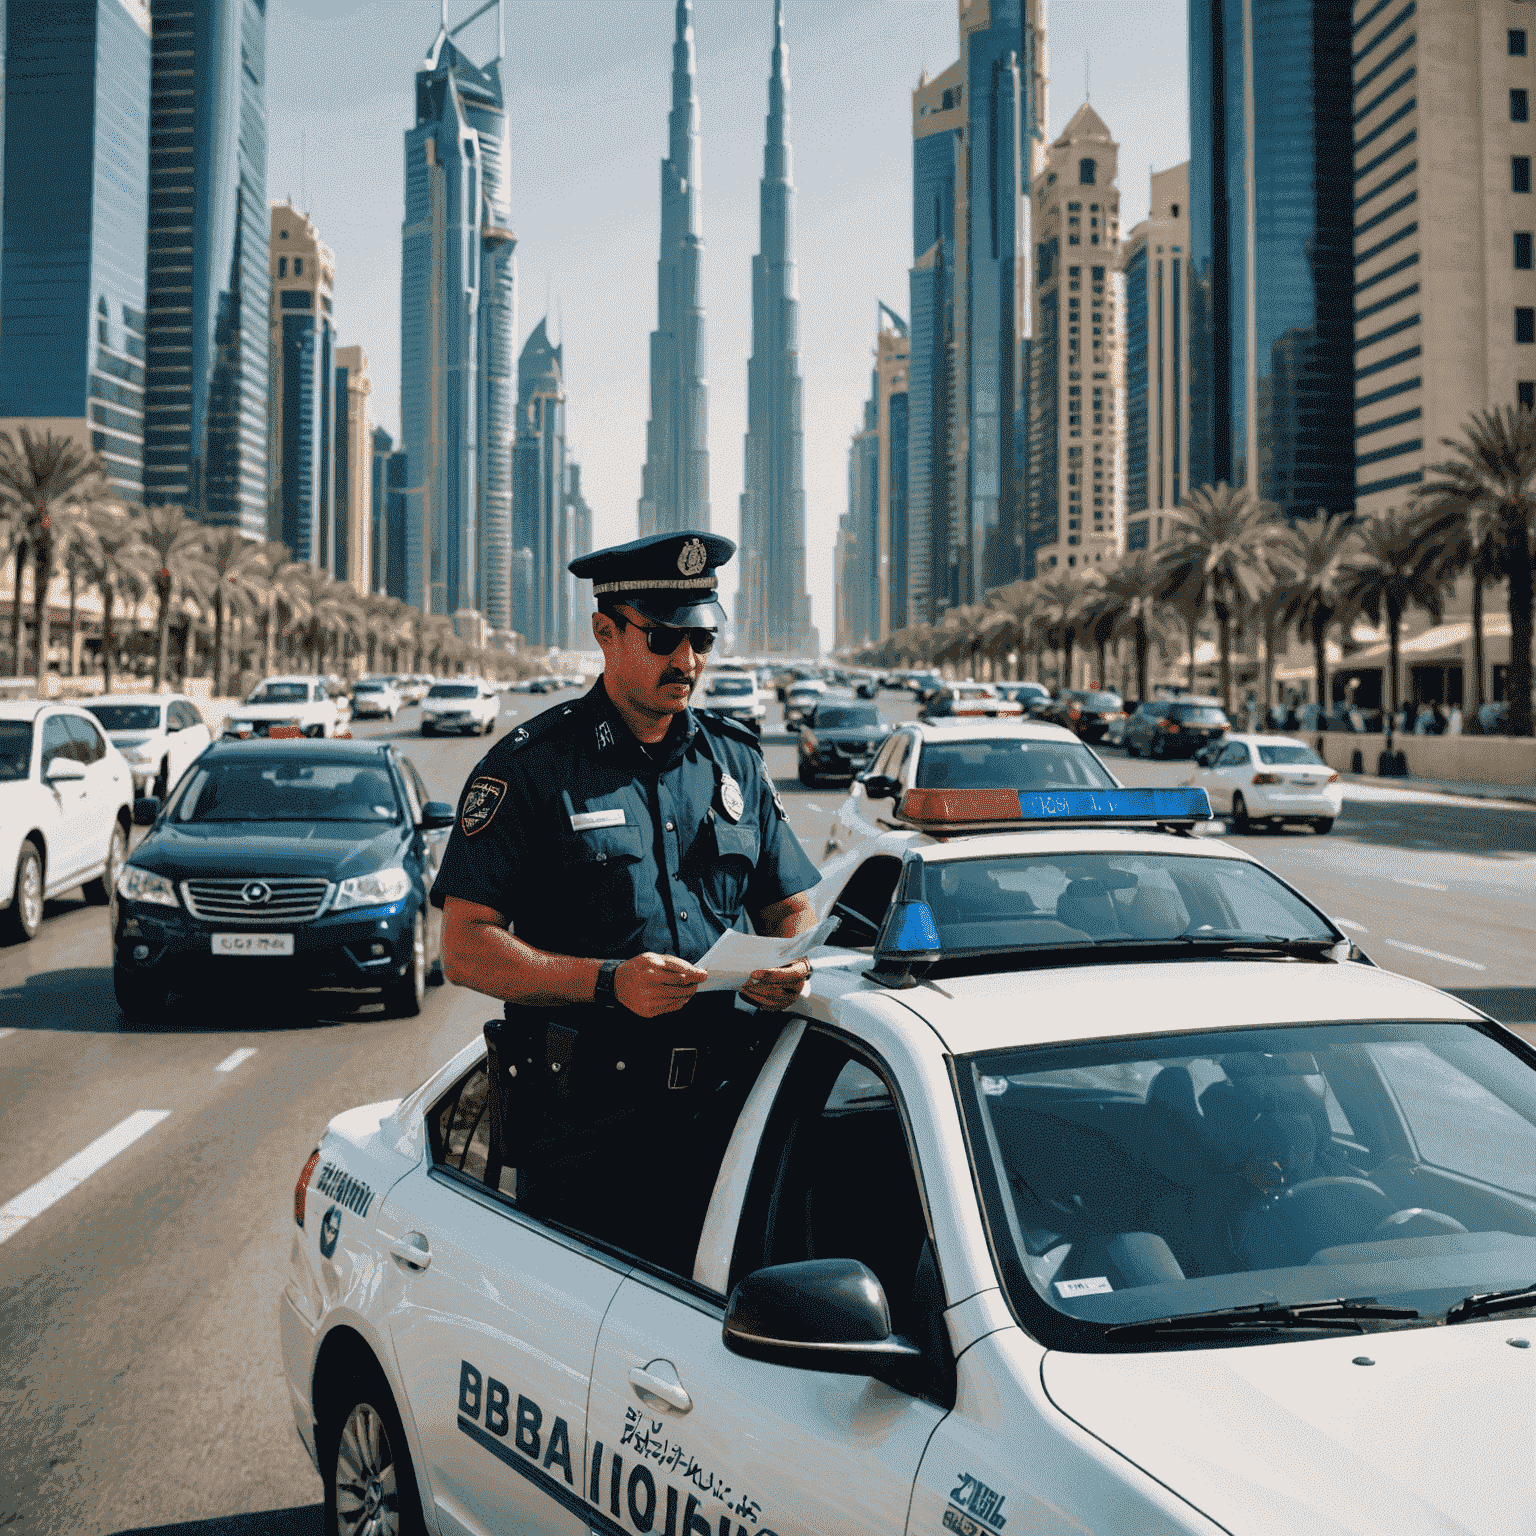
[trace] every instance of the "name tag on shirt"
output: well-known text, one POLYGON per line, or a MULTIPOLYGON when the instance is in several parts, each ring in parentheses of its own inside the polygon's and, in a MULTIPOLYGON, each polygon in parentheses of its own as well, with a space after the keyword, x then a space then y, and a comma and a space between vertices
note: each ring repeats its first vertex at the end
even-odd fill
POLYGON ((577 832, 622 826, 627 824, 626 812, 622 807, 606 810, 577 813, 570 816, 571 831, 577 832))

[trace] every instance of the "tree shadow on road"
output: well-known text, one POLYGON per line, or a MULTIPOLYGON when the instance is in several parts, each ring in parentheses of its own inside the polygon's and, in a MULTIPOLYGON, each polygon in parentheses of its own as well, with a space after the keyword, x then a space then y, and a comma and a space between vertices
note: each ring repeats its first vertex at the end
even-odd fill
POLYGON ((315 1505, 219 1517, 201 1520, 127 1529, 117 1532, 114 1536, 323 1536, 323 1505, 315 1505))
MULTIPOLYGON (((1473 802, 1425 803, 1346 800, 1329 840, 1400 849, 1414 852, 1439 851, 1483 857, 1514 859, 1536 854, 1536 812, 1491 807, 1473 802)), ((1256 834, 1262 840, 1315 837, 1310 829, 1288 825, 1282 831, 1256 834)))

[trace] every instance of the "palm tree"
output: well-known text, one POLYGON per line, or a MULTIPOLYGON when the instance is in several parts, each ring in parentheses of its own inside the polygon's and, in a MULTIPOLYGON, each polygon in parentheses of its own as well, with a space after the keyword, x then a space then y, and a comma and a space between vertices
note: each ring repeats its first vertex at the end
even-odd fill
POLYGON ((1072 687, 1073 651, 1079 628, 1079 608, 1083 595, 1083 588, 1079 577, 1057 574, 1038 581, 1038 613, 1042 643, 1059 652, 1058 688, 1072 687))
POLYGON ((118 596, 130 596, 149 575, 154 556, 141 541, 136 526, 123 506, 106 503, 91 509, 76 530, 68 558, 73 560, 79 572, 99 593, 102 604, 102 634, 100 654, 104 693, 111 693, 113 664, 116 658, 115 607, 118 596))
MULTIPOLYGON (((1508 681, 1510 734, 1525 736, 1533 734, 1532 699, 1532 646, 1536 601, 1533 580, 1536 552, 1536 413, 1528 408, 1507 406, 1474 413, 1465 423, 1462 440, 1442 439, 1455 457, 1432 467, 1419 493, 1420 502, 1443 513, 1461 509, 1469 524, 1467 538, 1473 553, 1485 547, 1508 583, 1507 599, 1511 633, 1508 681)), ((1481 598, 1474 567, 1474 599, 1481 598)), ((1480 613, 1475 628, 1481 648, 1480 613)))
POLYGON ((20 507, 0 499, 0 542, 4 549, 4 556, 0 560, 0 569, 14 560, 14 574, 10 622, 10 657, 9 672, 19 675, 21 667, 21 635, 22 613, 21 600, 22 574, 28 561, 29 551, 25 537, 25 519, 20 507))
POLYGON ((1389 735, 1400 705, 1400 633, 1403 616, 1411 605, 1423 608, 1438 622, 1442 613, 1443 578, 1436 573, 1433 551, 1426 550, 1419 521, 1390 507, 1357 527, 1358 553, 1339 584, 1341 606, 1352 612, 1363 612, 1377 626, 1385 619, 1388 632, 1390 697, 1389 735))
POLYGON ((1311 643, 1313 655, 1317 703, 1326 710, 1329 703, 1326 670, 1326 642, 1329 629, 1344 616, 1340 595, 1350 575, 1357 544, 1352 518, 1340 513, 1330 514, 1320 507, 1314 517, 1302 519, 1283 529, 1272 552, 1278 580, 1273 590, 1273 616, 1282 631, 1294 627, 1298 637, 1311 643))
POLYGON ((1146 699, 1149 693, 1148 663, 1151 644, 1155 641, 1161 644, 1167 633, 1167 605, 1161 596, 1163 577, 1148 551, 1143 550, 1124 558, 1103 573, 1101 590, 1094 596, 1094 625, 1108 624, 1108 638, 1118 642, 1127 637, 1131 639, 1135 658, 1137 698, 1146 699))
POLYGON ((143 543, 152 551, 158 561, 151 578, 157 602, 157 647, 152 686, 158 691, 167 673, 170 623, 174 598, 184 593, 212 592, 216 576, 209 560, 204 528, 187 517, 181 506, 169 503, 148 508, 130 507, 143 543))
MULTIPOLYGON (((46 606, 53 573, 58 525, 56 520, 67 506, 91 506, 102 500, 106 489, 102 461, 70 438, 45 430, 39 438, 24 424, 14 437, 0 430, 0 499, 20 512, 24 540, 32 554, 35 647, 34 672, 40 686, 46 670, 48 645, 46 606)), ((18 558, 16 602, 20 605, 20 562, 18 558)))
POLYGON ((1158 551, 1158 563, 1164 573, 1164 595, 1182 607, 1190 627, 1190 674, 1193 687, 1196 629, 1208 606, 1217 620, 1221 698, 1225 709, 1231 713, 1231 656, 1234 626, 1256 604, 1271 580, 1269 556, 1283 529, 1270 507, 1243 488, 1235 489, 1224 483, 1196 487, 1170 515, 1171 534, 1158 551))
POLYGON ((211 572, 211 602, 215 622, 213 696, 223 697, 226 656, 225 635, 227 619, 231 613, 261 606, 269 573, 263 545, 246 540, 236 528, 221 528, 204 532, 206 560, 211 572))

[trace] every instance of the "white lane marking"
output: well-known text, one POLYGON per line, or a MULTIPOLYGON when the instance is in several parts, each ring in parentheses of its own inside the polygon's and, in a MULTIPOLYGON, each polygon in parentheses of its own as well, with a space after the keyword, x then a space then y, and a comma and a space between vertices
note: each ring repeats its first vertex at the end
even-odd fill
POLYGON ((215 1070, 221 1073, 230 1073, 257 1053, 257 1048, 238 1048, 217 1065, 215 1070))
POLYGON ((1396 884, 1438 892, 1445 892, 1448 888, 1441 884, 1402 877, 1393 877, 1396 884))
POLYGON ((817 814, 823 814, 822 809, 818 804, 807 802, 806 809, 817 814))
POLYGON ((1337 919, 1338 925, 1345 928, 1365 934, 1369 934, 1370 930, 1364 925, 1354 921, 1343 919, 1337 919))
POLYGON ((1478 971, 1486 971, 1486 966, 1452 955, 1389 938, 1383 940, 1389 946, 1458 966, 1478 971))
POLYGON ((0 1028, 0 1039, 3 1039, 15 1033, 14 1029, 8 1028, 0 1028))
POLYGON ((0 1208, 0 1244, 46 1210, 170 1115, 171 1111, 153 1111, 141 1110, 128 1117, 42 1179, 0 1208))

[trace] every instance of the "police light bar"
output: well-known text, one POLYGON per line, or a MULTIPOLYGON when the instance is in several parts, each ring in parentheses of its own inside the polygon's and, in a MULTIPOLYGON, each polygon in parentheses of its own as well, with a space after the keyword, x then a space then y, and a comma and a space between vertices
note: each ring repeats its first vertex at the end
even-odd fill
POLYGON ((1033 792, 998 789, 909 789, 901 800, 897 819, 924 829, 974 829, 981 826, 1007 831, 1024 825, 1044 826, 1068 824, 1185 823, 1213 819, 1208 796, 1204 788, 1077 790, 1033 792))

